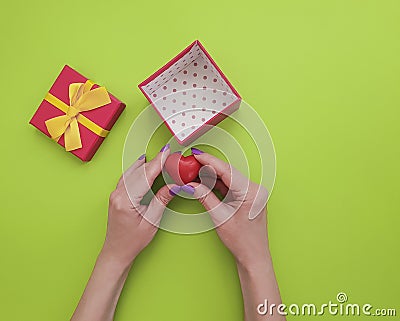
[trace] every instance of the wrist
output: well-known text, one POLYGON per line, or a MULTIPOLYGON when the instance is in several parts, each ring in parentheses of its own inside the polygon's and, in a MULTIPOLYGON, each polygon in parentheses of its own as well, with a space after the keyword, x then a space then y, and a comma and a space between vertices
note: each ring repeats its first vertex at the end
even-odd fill
POLYGON ((267 250, 263 253, 254 257, 244 259, 240 260, 237 259, 236 262, 237 268, 239 273, 251 275, 256 274, 264 272, 272 267, 272 261, 271 256, 269 250, 267 250))
POLYGON ((130 260, 122 259, 114 255, 113 255, 103 247, 103 248, 100 252, 95 265, 99 265, 104 266, 111 271, 115 272, 117 274, 123 274, 129 271, 131 266, 132 266, 134 259, 130 260))

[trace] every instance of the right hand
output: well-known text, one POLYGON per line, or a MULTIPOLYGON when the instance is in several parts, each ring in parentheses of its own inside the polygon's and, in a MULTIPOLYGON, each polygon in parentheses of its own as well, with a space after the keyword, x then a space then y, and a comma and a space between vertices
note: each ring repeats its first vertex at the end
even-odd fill
POLYGON ((268 197, 268 192, 264 187, 252 182, 240 172, 224 161, 209 154, 195 149, 194 155, 201 164, 214 170, 217 177, 215 188, 219 190, 224 197, 222 202, 206 184, 190 183, 195 189, 193 196, 198 199, 209 213, 216 227, 216 231, 219 237, 224 244, 232 253, 239 264, 247 266, 251 266, 263 261, 269 256, 266 214, 266 205, 268 197))

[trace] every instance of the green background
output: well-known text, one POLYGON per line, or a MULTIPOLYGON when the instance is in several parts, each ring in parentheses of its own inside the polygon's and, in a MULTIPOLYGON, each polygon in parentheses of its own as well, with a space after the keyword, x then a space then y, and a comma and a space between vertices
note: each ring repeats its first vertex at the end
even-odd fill
MULTIPOLYGON (((137 88, 139 83, 195 39, 200 39, 247 102, 259 112, 271 132, 277 153, 277 180, 269 205, 269 233, 275 268, 283 299, 287 303, 324 303, 335 298, 339 291, 346 292, 351 303, 369 303, 378 308, 400 308, 399 214, 400 60, 400 2, 395 0, 281 1, 125 1, 2 1, 0 13, 1 130, 0 257, 0 320, 67 320, 77 304, 104 238, 106 225, 108 197, 121 173, 122 150, 126 133, 135 118, 148 104, 137 88), (91 162, 84 165, 27 123, 61 68, 66 63, 101 84, 126 103, 127 108, 91 162)), ((186 236, 160 231, 152 243, 135 262, 117 309, 116 320, 242 320, 242 299, 233 259, 213 231, 196 235, 186 236)), ((324 319, 333 320, 341 317, 325 315, 324 319)), ((306 320, 311 317, 290 317, 306 320)))

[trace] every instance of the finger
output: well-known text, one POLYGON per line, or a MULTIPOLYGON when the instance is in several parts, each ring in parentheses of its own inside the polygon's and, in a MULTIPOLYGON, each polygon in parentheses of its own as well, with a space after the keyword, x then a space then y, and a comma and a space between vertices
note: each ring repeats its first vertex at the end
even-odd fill
POLYGON ((154 182, 154 181, 161 172, 164 166, 166 160, 170 153, 170 146, 171 145, 167 144, 161 150, 153 159, 145 164, 144 168, 146 180, 148 180, 147 181, 150 188, 154 182))
POLYGON ((147 155, 143 154, 126 170, 120 178, 117 184, 117 188, 119 188, 123 186, 124 181, 124 177, 129 176, 134 170, 143 165, 146 161, 146 156, 147 155))
POLYGON ((216 157, 207 153, 202 152, 196 149, 192 149, 192 153, 199 162, 204 165, 208 165, 212 167, 216 172, 217 176, 220 177, 224 184, 228 187, 233 191, 239 191, 243 189, 243 186, 248 184, 248 179, 232 166, 231 165, 216 157))
POLYGON ((233 213, 233 209, 228 205, 220 201, 216 195, 205 185, 194 182, 190 183, 195 189, 193 197, 199 200, 199 201, 204 207, 210 215, 215 225, 218 226, 230 218, 233 213))
POLYGON ((178 189, 180 189, 180 187, 174 184, 168 184, 160 188, 154 196, 149 205, 144 215, 143 214, 144 221, 146 221, 157 227, 158 227, 162 217, 163 212, 168 204, 174 197, 178 193, 178 189))
POLYGON ((200 168, 199 174, 198 176, 200 180, 200 183, 207 186, 209 189, 213 189, 215 185, 218 178, 216 173, 214 169, 209 165, 205 165, 200 168))
POLYGON ((227 194, 229 190, 227 186, 219 179, 218 179, 215 184, 214 188, 219 191, 222 196, 225 197, 226 197, 227 194))
POLYGON ((228 188, 220 179, 218 179, 217 175, 214 169, 214 168, 209 165, 205 165, 203 166, 202 166, 199 172, 198 180, 196 180, 196 182, 200 182, 201 184, 205 185, 210 189, 214 189, 218 190, 220 194, 224 197, 227 195, 229 189, 228 188))
POLYGON ((217 190, 222 197, 225 197, 227 194, 229 190, 226 186, 220 179, 216 180, 212 178, 206 177, 202 177, 201 181, 200 183, 206 186, 210 189, 213 190, 217 190))
POLYGON ((140 202, 142 199, 151 188, 157 176, 160 174, 166 159, 170 153, 169 149, 169 145, 167 145, 150 161, 132 171, 130 175, 124 177, 125 186, 131 198, 132 198, 140 202))

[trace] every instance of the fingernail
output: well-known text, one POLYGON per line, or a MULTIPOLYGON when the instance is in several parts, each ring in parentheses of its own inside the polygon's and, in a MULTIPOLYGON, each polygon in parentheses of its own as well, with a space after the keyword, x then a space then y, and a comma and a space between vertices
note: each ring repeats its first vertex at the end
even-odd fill
POLYGON ((173 186, 169 191, 170 195, 175 196, 181 191, 181 187, 179 186, 173 186))
POLYGON ((138 159, 138 160, 142 160, 145 159, 146 155, 147 154, 142 154, 138 159))
POLYGON ((169 143, 167 144, 163 147, 162 148, 160 151, 161 152, 163 152, 169 149, 170 145, 169 143))
POLYGON ((195 190, 195 188, 193 186, 189 185, 185 185, 181 187, 181 190, 186 193, 192 195, 194 194, 195 190))
POLYGON ((182 154, 182 151, 176 151, 172 154, 182 154))
POLYGON ((191 150, 193 155, 199 155, 203 153, 204 153, 204 152, 196 148, 192 147, 191 150))

